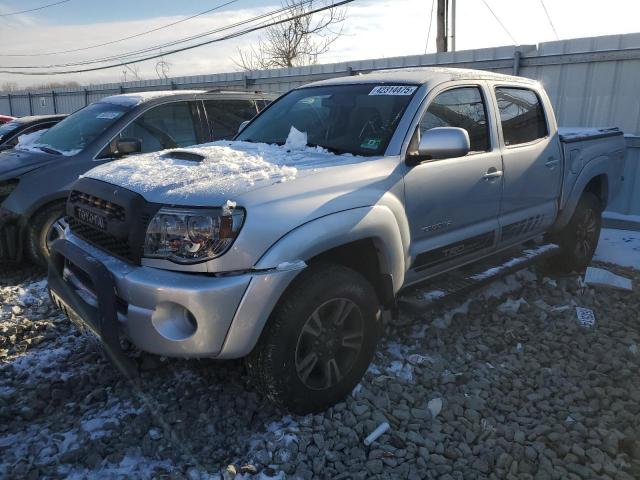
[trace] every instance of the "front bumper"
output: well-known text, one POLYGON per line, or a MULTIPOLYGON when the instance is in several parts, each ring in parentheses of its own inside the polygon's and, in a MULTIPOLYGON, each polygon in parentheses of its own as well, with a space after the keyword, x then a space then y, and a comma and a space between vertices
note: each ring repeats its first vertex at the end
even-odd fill
POLYGON ((299 270, 248 272, 223 276, 184 273, 132 265, 107 254, 76 237, 67 230, 67 238, 53 243, 49 274, 49 284, 52 296, 57 303, 70 306, 107 347, 117 351, 117 332, 121 332, 141 350, 165 356, 190 357, 241 358, 252 350, 275 304, 299 270))

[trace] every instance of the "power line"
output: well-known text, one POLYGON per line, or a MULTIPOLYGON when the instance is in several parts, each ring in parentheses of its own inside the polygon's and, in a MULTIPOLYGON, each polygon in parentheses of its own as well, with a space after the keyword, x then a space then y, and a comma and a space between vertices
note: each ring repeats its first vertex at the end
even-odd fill
POLYGON ((225 26, 202 33, 170 42, 142 49, 111 56, 77 62, 59 64, 43 65, 13 66, 4 66, 0 65, 0 68, 15 69, 21 70, 32 69, 62 68, 89 65, 124 59, 174 46, 235 28, 239 27, 276 15, 284 13, 309 4, 312 4, 314 0, 303 0, 298 3, 284 7, 225 26))
MULTIPOLYGON (((353 2, 357 0, 343 0, 338 2, 303 13, 271 22, 249 28, 197 44, 150 56, 110 65, 83 69, 47 72, 19 72, 7 70, 0 70, 0 73, 8 74, 37 76, 50 75, 58 75, 96 71, 113 68, 117 68, 138 62, 142 62, 190 50, 203 46, 242 36, 257 31, 318 13, 327 10, 345 5, 353 2)), ((298 3, 295 7, 299 6, 298 3)))
POLYGON ((0 17, 2 17, 22 14, 36 11, 62 4, 63 4, 68 2, 72 0, 63 0, 45 5, 35 8, 26 10, 0 14, 0 17))
POLYGON ((555 27, 553 23, 550 15, 544 2, 544 0, 540 0, 540 2, 543 8, 550 25, 556 38, 556 41, 560 39, 555 27))
POLYGON ((231 0, 225 3, 204 11, 171 23, 152 29, 104 43, 73 49, 39 53, 11 54, 4 54, 0 53, 0 57, 30 57, 45 56, 78 52, 110 45, 149 34, 164 29, 174 26, 223 8, 238 1, 239 0, 231 0))
POLYGON ((425 44, 425 55, 427 52, 429 39, 430 39, 431 32, 433 20, 433 13, 435 2, 435 0, 432 0, 429 22, 428 32, 425 44))
POLYGON ((482 0, 482 1, 489 10, 496 20, 511 39, 515 45, 518 45, 518 43, 513 36, 499 18, 493 10, 489 5, 486 0, 482 0))

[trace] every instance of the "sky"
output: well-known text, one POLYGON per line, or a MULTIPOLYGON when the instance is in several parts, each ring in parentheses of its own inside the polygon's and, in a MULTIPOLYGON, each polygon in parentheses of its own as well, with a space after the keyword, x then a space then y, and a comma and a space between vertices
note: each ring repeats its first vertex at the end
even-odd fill
MULTIPOLYGON (((0 67, 59 64, 100 58, 158 45, 227 25, 278 8, 280 0, 108 0, 74 0, 28 14, 5 16, 1 14, 39 7, 55 0, 0 0, 0 67), (219 10, 157 32, 111 45, 72 53, 51 55, 52 51, 68 50, 108 42, 164 25, 229 2, 233 2, 219 10), (5 55, 26 53, 47 55, 25 57, 9 57, 5 55)), ((536 44, 553 40, 636 32, 640 30, 640 0, 543 0, 555 29, 555 33, 545 13, 542 0, 457 0, 456 41, 457 50, 491 47, 518 44, 536 44), (494 11, 508 32, 496 20, 487 5, 494 11)), ((427 41, 432 0, 357 0, 348 6, 342 35, 320 59, 318 63, 326 63, 416 54, 435 51, 435 13, 430 35, 427 41)), ((237 71, 237 51, 256 43, 261 34, 257 32, 246 36, 203 47, 164 58, 169 64, 169 76, 183 76, 237 71)), ((112 69, 87 73, 37 77, 16 76, 0 73, 0 83, 16 82, 21 88, 52 81, 76 81, 82 84, 117 82, 124 80, 123 66, 112 69)), ((137 73, 141 79, 157 78, 155 61, 136 64, 137 73)), ((127 80, 133 80, 131 72, 127 72, 127 80)), ((331 0, 317 0, 320 5, 331 0)))

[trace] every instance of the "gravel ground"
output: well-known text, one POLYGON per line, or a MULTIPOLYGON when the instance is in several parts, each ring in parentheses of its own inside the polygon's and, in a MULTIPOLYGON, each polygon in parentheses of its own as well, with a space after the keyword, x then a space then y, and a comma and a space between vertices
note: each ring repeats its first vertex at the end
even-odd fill
POLYGON ((188 361, 144 356, 139 359, 145 372, 139 385, 129 384, 49 303, 41 273, 28 268, 6 270, 0 281, 0 472, 2 478, 298 478, 455 478, 573 478, 640 479, 640 330, 638 326, 640 271, 607 265, 608 269, 633 279, 636 289, 632 293, 585 287, 578 277, 540 279, 527 270, 473 294, 469 300, 434 311, 407 327, 388 327, 373 365, 349 398, 321 415, 291 417, 275 410, 248 385, 241 362, 188 361), (585 328, 576 320, 576 305, 594 310, 596 325, 585 328), (384 421, 391 428, 370 446, 364 446, 363 439, 384 421))

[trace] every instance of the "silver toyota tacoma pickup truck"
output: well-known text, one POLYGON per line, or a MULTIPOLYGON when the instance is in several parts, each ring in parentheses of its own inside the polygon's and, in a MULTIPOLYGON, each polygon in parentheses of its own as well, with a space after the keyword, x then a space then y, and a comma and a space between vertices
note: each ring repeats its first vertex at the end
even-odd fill
POLYGON ((554 254, 547 262, 560 269, 581 271, 589 264, 598 241, 602 212, 621 181, 625 143, 618 129, 569 129, 559 132, 548 96, 539 82, 522 78, 462 69, 419 68, 380 72, 313 83, 284 94, 241 130, 234 140, 144 155, 103 165, 88 172, 74 184, 67 203, 68 223, 65 238, 53 243, 49 272, 50 291, 56 303, 87 333, 99 337, 107 353, 125 373, 135 374, 133 361, 121 350, 121 334, 141 350, 166 356, 230 359, 245 357, 251 378, 272 402, 298 413, 319 411, 345 397, 361 379, 374 355, 384 311, 393 311, 400 296, 422 282, 433 282, 460 267, 482 263, 523 245, 528 256, 538 251, 554 254))

